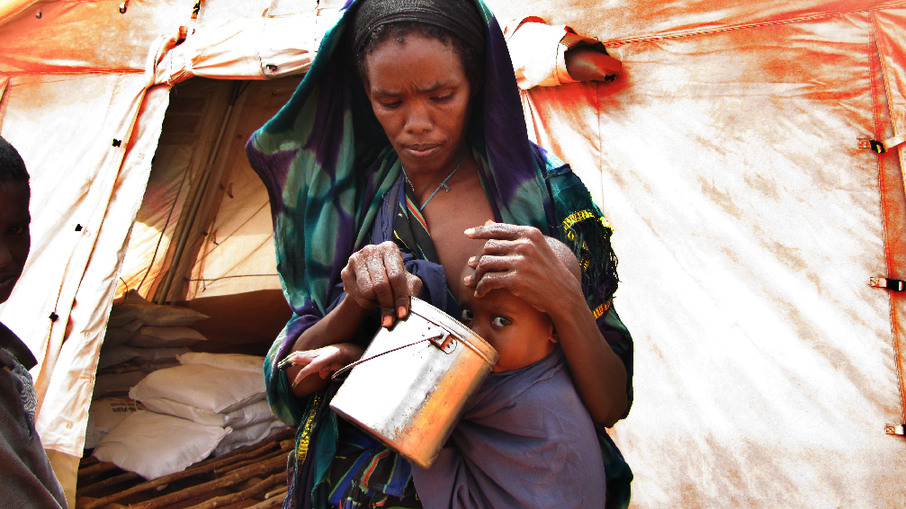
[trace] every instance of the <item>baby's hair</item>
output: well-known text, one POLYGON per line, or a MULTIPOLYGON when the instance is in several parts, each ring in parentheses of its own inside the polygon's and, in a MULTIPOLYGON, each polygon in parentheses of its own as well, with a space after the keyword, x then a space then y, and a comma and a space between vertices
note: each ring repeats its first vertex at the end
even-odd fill
POLYGON ((577 257, 568 246, 558 239, 551 237, 545 237, 549 246, 553 249, 558 258, 566 267, 575 278, 580 282, 582 281, 582 272, 577 257))
POLYGON ((19 182, 27 185, 29 180, 29 175, 27 171, 23 160, 17 150, 6 140, 0 135, 0 182, 19 182))

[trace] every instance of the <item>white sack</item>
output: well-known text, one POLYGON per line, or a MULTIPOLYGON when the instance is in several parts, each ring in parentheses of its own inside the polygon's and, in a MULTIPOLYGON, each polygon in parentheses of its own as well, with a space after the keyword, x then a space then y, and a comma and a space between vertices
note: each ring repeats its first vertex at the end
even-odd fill
POLYGON ((277 431, 289 427, 283 423, 278 421, 268 421, 238 429, 234 429, 224 437, 214 450, 214 456, 219 456, 243 446, 254 444, 263 440, 277 431))
POLYGON ((235 428, 245 427, 272 419, 273 415, 267 400, 263 398, 231 411, 222 413, 203 408, 196 407, 165 398, 143 398, 142 403, 148 409, 155 412, 191 420, 200 424, 223 426, 229 426, 235 428))
POLYGON ((189 352, 179 356, 180 363, 184 365, 197 364, 219 367, 225 369, 231 369, 256 373, 263 373, 263 369, 264 357, 245 354, 225 353, 189 352))
POLYGON ((152 372, 130 391, 130 398, 143 402, 155 398, 166 399, 189 406, 221 413, 227 413, 255 401, 265 399, 264 374, 225 369, 203 365, 181 365, 152 372))
POLYGON ((208 457, 229 430, 216 426, 206 426, 187 420, 147 411, 140 411, 131 415, 112 430, 97 444, 93 454, 100 461, 110 462, 123 469, 136 473, 147 479, 153 479, 183 470, 195 463, 208 457))
POLYGON ((207 339, 202 333, 190 327, 184 326, 155 326, 145 325, 134 335, 127 342, 128 345, 144 348, 176 347, 192 345, 207 339))

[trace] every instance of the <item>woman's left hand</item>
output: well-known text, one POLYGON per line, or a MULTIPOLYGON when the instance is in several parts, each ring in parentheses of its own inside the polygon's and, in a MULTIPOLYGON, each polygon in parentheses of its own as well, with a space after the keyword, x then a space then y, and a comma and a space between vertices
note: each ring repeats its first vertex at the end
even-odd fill
POLYGON ((493 290, 502 289, 510 292, 551 317, 575 385, 593 420, 609 427, 625 413, 628 402, 626 390, 627 373, 624 365, 605 340, 585 300, 580 283, 560 260, 537 228, 489 222, 484 225, 466 230, 465 234, 471 239, 486 239, 482 253, 469 259, 469 266, 475 269, 474 275, 466 278, 465 285, 474 288, 477 296, 481 297, 493 290))
POLYGON ((535 227, 489 222, 484 225, 468 229, 465 233, 469 238, 486 240, 482 253, 469 259, 469 266, 475 270, 474 274, 466 279, 465 285, 474 289, 478 297, 482 297, 492 290, 503 289, 522 299, 540 311, 550 314, 554 311, 555 296, 562 296, 568 293, 578 296, 582 295, 581 285, 560 260, 548 244, 542 232, 535 227))

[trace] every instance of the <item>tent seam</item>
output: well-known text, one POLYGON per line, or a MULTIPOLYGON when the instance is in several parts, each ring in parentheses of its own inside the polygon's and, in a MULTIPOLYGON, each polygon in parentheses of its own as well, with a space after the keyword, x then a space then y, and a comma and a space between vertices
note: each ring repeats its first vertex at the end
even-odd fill
MULTIPOLYGON (((883 63, 881 59, 881 52, 877 37, 877 21, 873 14, 870 19, 869 28, 868 54, 870 79, 872 94, 872 133, 876 136, 882 138, 881 133, 882 127, 878 119, 884 114, 883 107, 877 99, 879 92, 888 98, 888 110, 889 108, 889 86, 883 63), (877 71, 881 72, 883 83, 879 85, 877 78, 877 71), (877 63, 872 56, 877 55, 877 63)), ((888 292, 887 297, 889 308, 889 318, 893 342, 894 360, 901 406, 901 422, 906 423, 906 382, 902 363, 903 355, 902 345, 900 340, 902 332, 899 327, 896 315, 893 296, 888 292)), ((887 207, 884 199, 883 154, 876 161, 879 195, 879 203, 883 225, 885 273, 889 275, 893 266, 888 232, 890 227, 886 211, 887 207)))

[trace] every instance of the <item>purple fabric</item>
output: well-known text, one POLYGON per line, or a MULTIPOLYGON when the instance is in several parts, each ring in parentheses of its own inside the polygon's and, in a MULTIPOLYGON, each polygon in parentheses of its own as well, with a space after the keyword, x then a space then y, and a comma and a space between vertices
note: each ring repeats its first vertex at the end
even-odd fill
POLYGON ((66 507, 66 501, 62 488, 54 474, 35 427, 35 408, 37 403, 32 379, 25 366, 34 366, 35 360, 25 344, 10 330, 0 322, 0 468, 2 472, 0 479, 0 507, 19 508, 55 508, 66 507))
POLYGON ((413 481, 425 508, 587 508, 604 507, 606 490, 605 469, 594 426, 573 385, 560 349, 544 359, 523 369, 491 375, 466 405, 463 416, 436 461, 427 469, 412 466, 413 481))

